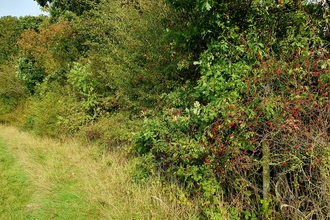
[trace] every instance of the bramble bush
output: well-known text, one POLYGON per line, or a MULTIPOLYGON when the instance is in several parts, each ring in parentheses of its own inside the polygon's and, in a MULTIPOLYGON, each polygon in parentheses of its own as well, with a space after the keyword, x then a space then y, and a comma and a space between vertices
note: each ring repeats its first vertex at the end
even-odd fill
MULTIPOLYGON (((325 170, 328 170, 327 145, 329 138, 329 56, 325 46, 327 41, 319 31, 324 22, 307 13, 314 5, 301 5, 297 8, 291 3, 280 5, 270 4, 266 7, 260 8, 258 4, 252 1, 254 15, 244 25, 239 23, 234 15, 224 18, 220 14, 214 15, 207 25, 216 26, 218 30, 212 29, 201 39, 207 41, 207 47, 195 64, 199 66, 201 75, 190 96, 178 103, 180 90, 170 94, 168 107, 157 116, 146 119, 144 131, 137 136, 135 142, 136 153, 152 156, 156 170, 164 174, 167 179, 175 178, 185 185, 187 195, 200 197, 202 216, 210 219, 218 210, 220 197, 234 208, 229 210, 232 218, 245 219, 314 218, 323 219, 329 217, 329 186, 325 170), (273 29, 276 18, 281 29, 273 29), (280 11, 284 16, 276 17, 280 11)), ((215 12, 220 4, 213 3, 203 10, 215 12)))

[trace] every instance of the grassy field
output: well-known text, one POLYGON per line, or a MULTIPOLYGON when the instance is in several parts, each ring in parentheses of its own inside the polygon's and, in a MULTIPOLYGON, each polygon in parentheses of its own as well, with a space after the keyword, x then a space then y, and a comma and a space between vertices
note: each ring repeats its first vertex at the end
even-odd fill
POLYGON ((6 126, 0 126, 0 209, 0 219, 39 219, 120 219, 195 219, 194 210, 181 207, 175 199, 170 202, 164 197, 162 192, 164 188, 156 178, 141 186, 131 181, 130 172, 134 165, 134 161, 126 159, 120 152, 112 152, 108 154, 101 153, 97 147, 91 146, 83 146, 72 140, 61 142, 50 139, 41 139, 20 131, 15 128, 6 126))

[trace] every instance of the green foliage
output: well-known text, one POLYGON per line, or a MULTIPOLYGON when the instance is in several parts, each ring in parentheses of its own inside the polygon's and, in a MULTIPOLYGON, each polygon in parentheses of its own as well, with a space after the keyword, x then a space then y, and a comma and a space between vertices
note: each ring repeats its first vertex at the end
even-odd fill
POLYGON ((40 76, 35 76, 41 73, 39 70, 21 59, 19 64, 20 68, 18 75, 22 78, 16 78, 17 67, 16 69, 19 50, 16 43, 22 32, 27 29, 33 29, 38 30, 39 23, 45 18, 41 16, 37 17, 27 16, 18 18, 8 16, 0 18, 0 86, 0 94, 1 98, 0 107, 0 122, 10 122, 8 123, 17 122, 22 116, 22 107, 27 94, 23 91, 24 83, 27 91, 33 93, 37 83, 40 83, 40 76))
POLYGON ((42 135, 52 137, 57 137, 70 134, 74 131, 84 122, 85 116, 83 112, 77 110, 77 104, 74 99, 68 95, 69 89, 67 88, 61 88, 61 86, 56 83, 52 83, 54 84, 48 85, 48 89, 40 88, 40 92, 39 96, 36 96, 29 100, 29 108, 27 109, 25 118, 22 123, 22 127, 29 130, 33 131, 36 135, 42 135), (74 111, 77 114, 73 114, 74 111))
POLYGON ((6 122, 6 115, 14 111, 17 107, 19 103, 19 100, 18 100, 14 97, 9 96, 5 94, 1 94, 0 97, 0 113, 1 117, 0 118, 0 122, 6 122))
POLYGON ((68 21, 60 21, 54 24, 50 23, 49 19, 45 19, 39 30, 30 29, 23 32, 21 37, 17 43, 21 52, 21 56, 26 58, 30 61, 33 61, 33 65, 44 70, 48 77, 63 81, 65 79, 65 75, 68 71, 69 64, 79 58, 81 40, 78 34, 68 21))
POLYGON ((71 83, 74 89, 79 95, 79 96, 84 100, 80 102, 82 107, 86 112, 90 112, 92 111, 91 115, 91 119, 95 118, 99 113, 100 109, 96 108, 100 101, 98 95, 95 90, 96 90, 98 86, 103 86, 97 80, 97 79, 93 77, 91 72, 88 70, 90 67, 90 63, 85 66, 84 66, 78 63, 74 63, 68 75, 68 82, 71 83))
POLYGON ((181 181, 185 186, 188 192, 193 193, 201 193, 202 196, 209 199, 213 197, 214 193, 219 190, 217 182, 210 166, 204 162, 207 160, 205 148, 201 143, 202 134, 198 134, 198 128, 195 120, 199 119, 200 109, 198 102, 196 102, 192 110, 169 109, 163 113, 162 111, 163 116, 152 119, 146 119, 143 131, 136 139, 135 145, 137 153, 149 155, 149 154, 154 155, 154 159, 157 164, 159 162, 157 169, 167 176, 168 179, 175 178, 181 181), (194 138, 188 138, 192 135, 194 138))
POLYGON ((38 86, 42 83, 46 75, 46 74, 43 69, 35 66, 32 61, 26 58, 20 58, 19 60, 17 76, 20 79, 24 82, 24 87, 29 93, 33 95, 36 91, 38 86))
POLYGON ((22 116, 16 111, 19 107, 23 103, 26 96, 25 92, 23 90, 23 86, 22 81, 17 78, 15 72, 16 72, 15 65, 14 61, 8 61, 0 65, 0 122, 13 122, 18 120, 18 118, 22 116))
POLYGON ((20 24, 22 28, 23 32, 25 30, 30 30, 39 31, 41 28, 44 21, 48 19, 48 17, 44 15, 40 15, 38 16, 27 16, 21 17, 19 18, 20 24))
POLYGON ((112 90, 117 98, 117 102, 121 102, 124 106, 118 107, 131 109, 138 113, 143 108, 153 108, 160 105, 162 100, 158 97, 163 93, 172 89, 177 85, 176 80, 180 77, 175 74, 177 65, 172 63, 173 57, 170 50, 170 42, 163 37, 164 30, 169 23, 168 21, 170 17, 175 17, 166 5, 162 1, 158 2, 140 1, 138 8, 133 4, 129 4, 121 6, 118 0, 115 5, 112 1, 103 1, 102 4, 97 5, 95 10, 90 11, 81 22, 77 24, 77 28, 86 38, 85 44, 88 49, 88 56, 91 61, 93 75, 98 75, 102 76, 101 80, 112 90))
MULTIPOLYGON (((102 121, 109 117, 109 113, 113 114, 117 111, 127 112, 128 116, 135 118, 134 114, 143 114, 147 107, 154 107, 161 103, 160 95, 174 87, 175 74, 170 72, 176 69, 176 64, 170 65, 172 57, 170 50, 166 49, 166 41, 161 36, 165 26, 163 22, 171 15, 167 6, 163 3, 140 2, 139 8, 132 5, 114 5, 106 1, 84 16, 78 17, 67 12, 62 15, 57 23, 51 23, 46 19, 37 31, 33 29, 25 31, 18 43, 20 50, 25 58, 20 58, 19 75, 32 95, 38 90, 38 97, 32 100, 31 111, 27 113, 27 126, 40 134, 55 136, 60 131, 53 126, 59 125, 64 127, 63 131, 77 132, 81 129, 85 131, 89 126, 94 127, 94 121, 99 120, 95 129, 103 129, 102 121), (67 99, 68 105, 61 109, 58 102, 51 99, 51 96, 58 97, 62 92, 65 94, 57 101, 63 101, 67 99), (54 106, 53 112, 47 111, 47 106, 54 106), (47 117, 39 118, 43 111, 47 113, 47 117), (57 91, 63 89, 53 85, 62 85, 66 91, 57 91), (110 14, 103 14, 110 9, 115 11, 110 14), (168 69, 168 74, 163 74, 164 69, 168 69), (40 130, 44 125, 46 132, 40 130), (66 110, 68 114, 63 115, 66 110)), ((119 123, 116 126, 117 132, 103 131, 110 136, 97 135, 103 142, 109 142, 109 137, 113 137, 115 141, 127 140, 127 135, 131 130, 128 125, 121 128, 119 123)), ((95 133, 103 133, 101 130, 95 133)), ((117 115, 113 118, 119 119, 117 115)))
POLYGON ((14 55, 18 53, 18 49, 16 45, 16 41, 20 35, 20 34, 22 30, 21 28, 19 19, 15 17, 5 16, 7 17, 1 17, 0 20, 0 64, 4 63, 4 62, 9 60, 14 55))
POLYGON ((134 158, 135 166, 133 171, 131 171, 132 179, 135 183, 139 184, 147 182, 150 177, 155 174, 155 169, 154 158, 152 154, 149 154, 139 158, 134 158))
MULTIPOLYGON (((157 116, 147 120, 144 131, 136 138, 136 151, 142 154, 153 154, 159 170, 167 176, 173 176, 184 183, 187 190, 194 195, 201 193, 207 202, 218 194, 220 190, 224 191, 223 199, 229 202, 239 197, 241 208, 237 211, 237 218, 259 218, 276 219, 280 210, 282 216, 288 215, 280 208, 283 204, 297 204, 301 196, 309 196, 310 191, 317 192, 319 200, 311 199, 299 205, 300 212, 306 214, 310 203, 327 204, 330 198, 317 187, 318 183, 306 177, 304 173, 313 176, 318 176, 322 166, 315 167, 315 158, 320 158, 329 137, 327 129, 328 124, 323 122, 328 121, 328 53, 324 47, 327 43, 319 32, 326 25, 321 18, 305 12, 316 5, 297 3, 274 4, 270 2, 248 1, 243 3, 234 1, 216 2, 202 2, 170 1, 184 15, 190 15, 186 22, 187 27, 178 34, 177 46, 185 47, 194 53, 200 53, 199 60, 193 63, 199 66, 200 76, 191 96, 181 101, 181 106, 175 103, 176 108, 165 109, 157 116), (270 201, 261 203, 257 199, 261 190, 255 190, 252 197, 250 189, 259 189, 262 184, 261 178, 262 160, 261 147, 263 142, 268 142, 271 153, 272 193, 270 201), (287 194, 291 189, 293 199, 288 200, 278 190, 279 184, 287 194), (211 184, 202 180, 214 180, 211 184), (313 154, 309 153, 312 148, 316 150, 313 154), (318 141, 316 137, 323 137, 322 141, 318 141), (308 170, 311 165, 314 170, 308 170)), ((318 211, 313 215, 323 218, 329 213, 327 208, 318 211)), ((203 211, 206 216, 215 207, 211 205, 203 207, 203 211)), ((171 93, 169 101, 180 100, 179 93, 171 93)), ((327 15, 327 9, 318 5, 320 11, 327 15)))
MULTIPOLYGON (((139 156, 134 180, 147 179, 149 175, 161 173, 165 180, 176 180, 185 188, 184 192, 175 195, 182 204, 188 204, 191 198, 197 197, 201 212, 200 218, 219 219, 223 213, 219 202, 234 204, 228 211, 232 219, 268 219, 289 218, 290 209, 296 209, 295 217, 313 213, 312 218, 327 219, 329 212, 329 185, 324 183, 327 166, 322 162, 329 139, 329 55, 328 6, 302 1, 189 1, 181 0, 157 1, 99 1, 55 1, 37 1, 51 10, 51 17, 35 27, 28 17, 21 23, 26 29, 17 43, 21 54, 18 69, 19 80, 0 90, 0 98, 6 102, 0 110, 8 113, 15 109, 20 91, 9 92, 22 81, 32 97, 30 109, 26 114, 26 126, 39 134, 57 137, 62 134, 75 134, 89 141, 95 141, 108 149, 134 142, 134 153, 139 156), (261 199, 263 186, 263 165, 269 160, 271 177, 269 197, 261 199), (266 159, 262 153, 263 146, 269 146, 270 158, 266 159)), ((20 32, 5 26, 6 42, 14 45, 20 32)), ((1 59, 6 60, 11 54, 5 44, 0 44, 5 49, 1 59)), ((14 19, 8 19, 1 22, 17 26, 14 19)), ((5 70, 6 79, 12 79, 12 74, 5 70)))
POLYGON ((15 97, 17 98, 23 95, 22 85, 22 81, 16 78, 16 72, 15 74, 16 68, 15 69, 16 64, 16 60, 14 61, 8 61, 0 66, 0 83, 1 85, 0 90, 0 94, 6 94, 9 96, 15 97))
POLYGON ((28 16, 18 18, 9 16, 0 17, 0 64, 10 60, 17 55, 19 51, 17 45, 17 41, 20 37, 21 33, 25 30, 32 29, 38 31, 40 23, 46 18, 44 16, 40 16, 36 17, 28 16))
POLYGON ((106 150, 112 150, 118 148, 123 148, 130 144, 134 136, 134 133, 141 129, 141 120, 136 118, 131 118, 129 112, 118 112, 120 113, 106 114, 98 118, 97 121, 92 121, 83 126, 80 131, 78 135, 85 140, 95 142, 101 146, 106 150))
POLYGON ((76 0, 72 1, 66 0, 65 1, 61 0, 36 0, 37 3, 42 7, 44 7, 49 8, 50 14, 53 18, 54 19, 58 18, 63 12, 68 11, 74 12, 74 13, 78 15, 78 16, 83 14, 84 12, 89 10, 93 8, 93 5, 99 3, 99 0, 76 0))

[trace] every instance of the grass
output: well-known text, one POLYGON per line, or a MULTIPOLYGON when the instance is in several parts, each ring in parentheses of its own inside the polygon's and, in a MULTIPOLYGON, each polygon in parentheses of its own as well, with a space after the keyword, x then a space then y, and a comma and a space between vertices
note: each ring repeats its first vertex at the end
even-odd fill
POLYGON ((68 140, 64 142, 55 141, 51 139, 37 138, 27 133, 21 132, 13 127, 0 126, 0 155, 1 160, 0 164, 1 172, 0 187, 4 190, 0 191, 1 198, 0 202, 0 219, 112 219, 196 219, 196 212, 191 205, 189 208, 180 205, 176 200, 169 201, 162 192, 164 188, 158 179, 153 179, 142 185, 135 184, 131 179, 130 172, 135 165, 133 160, 126 159, 121 152, 112 152, 108 154, 102 154, 96 146, 83 146, 73 140, 68 140))
POLYGON ((22 168, 16 163, 16 159, 13 155, 8 152, 4 143, 0 140, 0 196, 0 219, 21 219, 20 216, 24 215, 25 208, 27 204, 31 197, 32 190, 26 174, 22 168))

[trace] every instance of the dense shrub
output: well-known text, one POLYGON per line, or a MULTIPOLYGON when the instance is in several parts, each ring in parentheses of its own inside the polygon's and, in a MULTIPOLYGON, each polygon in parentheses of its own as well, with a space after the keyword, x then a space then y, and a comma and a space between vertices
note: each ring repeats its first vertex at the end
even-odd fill
POLYGON ((119 112, 121 113, 110 114, 106 114, 96 120, 98 121, 92 121, 84 126, 82 128, 78 135, 88 141, 92 141, 97 143, 101 146, 106 150, 110 150, 119 149, 126 147, 130 144, 135 133, 141 129, 141 120, 137 118, 131 118, 129 112, 119 112))
POLYGON ((8 61, 0 65, 0 121, 8 123, 13 122, 17 122, 22 115, 14 111, 18 110, 19 106, 22 106, 22 102, 24 102, 26 95, 23 89, 23 85, 22 81, 16 78, 16 74, 15 63, 8 60, 8 61))
POLYGON ((86 38, 84 44, 86 48, 89 48, 88 54, 88 58, 91 62, 91 71, 109 91, 113 93, 119 108, 126 110, 129 109, 133 112, 138 113, 144 108, 158 108, 162 103, 162 99, 160 99, 160 95, 175 88, 180 78, 177 74, 177 62, 180 58, 170 50, 171 46, 171 40, 164 37, 164 30, 176 17, 172 10, 162 1, 155 2, 145 1, 139 1, 138 6, 133 3, 121 5, 119 0, 114 3, 111 1, 102 1, 102 4, 97 5, 95 9, 90 11, 83 20, 76 24, 77 28, 86 38))
MULTIPOLYGON (((247 20, 241 20, 238 13, 231 14, 230 8, 243 9, 241 3, 231 2, 222 3, 212 2, 202 5, 189 2, 182 6, 176 1, 172 2, 185 13, 187 8, 191 10, 191 16, 200 19, 197 23, 187 23, 190 34, 182 30, 182 36, 186 38, 191 37, 198 45, 206 47, 195 64, 199 66, 201 75, 191 95, 178 104, 177 92, 170 95, 169 106, 161 114, 146 121, 144 130, 136 139, 136 151, 143 155, 152 155, 157 169, 169 178, 175 177, 185 185, 189 195, 203 198, 201 202, 204 218, 211 218, 210 213, 216 212, 220 197, 229 203, 235 201, 235 208, 231 210, 232 218, 259 218, 274 219, 292 217, 293 213, 297 217, 328 218, 330 213, 327 206, 329 186, 322 171, 328 167, 323 162, 329 137, 328 127, 329 89, 329 70, 328 53, 323 47, 327 41, 318 33, 324 22, 315 14, 309 15, 306 11, 314 9, 315 5, 302 5, 265 3, 267 8, 258 1, 249 1, 251 8, 243 14, 247 20)), ((192 44, 189 48, 193 51, 198 51, 199 47, 192 44)), ((319 10, 325 9, 319 5, 319 10)))
POLYGON ((79 126, 83 123, 86 116, 82 111, 78 109, 76 100, 73 97, 69 96, 70 90, 68 87, 64 88, 57 84, 56 82, 51 85, 47 85, 47 88, 41 86, 38 91, 39 95, 29 99, 28 102, 28 107, 25 113, 25 117, 23 121, 21 126, 26 129, 33 131, 35 134, 52 137, 60 137, 64 135, 69 135, 76 131, 79 126))
POLYGON ((33 61, 29 60, 26 58, 20 58, 19 60, 17 77, 23 81, 24 83, 24 89, 28 92, 33 95, 36 91, 38 86, 42 83, 46 75, 46 74, 42 68, 38 67, 35 66, 33 61))

